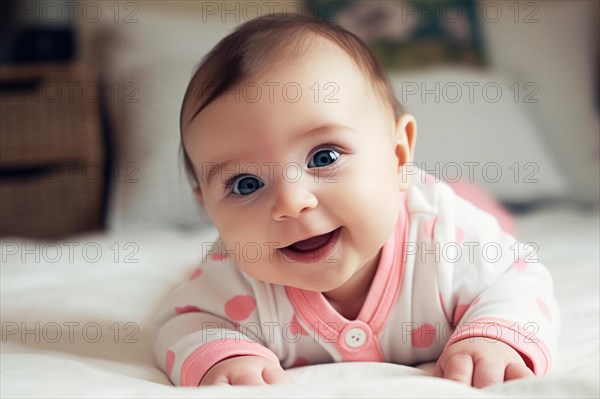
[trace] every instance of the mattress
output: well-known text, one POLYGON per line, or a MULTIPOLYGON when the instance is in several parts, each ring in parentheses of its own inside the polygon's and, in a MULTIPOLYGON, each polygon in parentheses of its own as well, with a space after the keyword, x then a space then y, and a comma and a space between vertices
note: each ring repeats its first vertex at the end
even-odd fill
POLYGON ((211 228, 189 231, 162 229, 82 235, 56 242, 26 240, 15 237, 5 237, 0 241, 1 257, 1 397, 396 397, 432 396, 457 397, 599 397, 599 330, 599 211, 550 206, 519 215, 516 219, 519 239, 537 245, 539 258, 552 272, 562 316, 559 350, 550 373, 543 377, 517 380, 481 389, 476 389, 431 376, 433 363, 413 367, 382 363, 345 363, 307 366, 289 370, 296 383, 291 385, 234 387, 230 386, 187 388, 174 387, 154 362, 153 352, 155 329, 153 319, 156 310, 165 296, 187 278, 199 261, 203 243, 213 240, 217 233, 211 228))

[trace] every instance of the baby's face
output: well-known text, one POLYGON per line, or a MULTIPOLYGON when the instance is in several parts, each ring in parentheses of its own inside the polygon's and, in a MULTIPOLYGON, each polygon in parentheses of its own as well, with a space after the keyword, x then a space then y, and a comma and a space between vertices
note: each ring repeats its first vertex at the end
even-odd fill
POLYGON ((368 81, 343 52, 330 44, 322 46, 268 75, 239 86, 239 98, 232 92, 213 102, 201 112, 184 135, 184 142, 201 186, 194 191, 219 231, 224 244, 222 249, 249 275, 267 282, 324 292, 340 287, 360 270, 376 263, 382 246, 392 233, 400 211, 402 193, 409 185, 399 174, 400 165, 410 160, 413 138, 404 131, 414 129, 414 121, 407 115, 398 123, 368 86, 368 81), (262 95, 257 95, 257 87, 262 88, 262 95))

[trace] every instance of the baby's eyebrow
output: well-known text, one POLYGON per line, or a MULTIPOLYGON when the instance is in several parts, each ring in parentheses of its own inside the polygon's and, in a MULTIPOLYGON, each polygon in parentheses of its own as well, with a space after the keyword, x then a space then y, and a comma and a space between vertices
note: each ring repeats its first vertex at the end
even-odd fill
POLYGON ((344 130, 353 132, 354 131, 351 127, 332 123, 328 123, 316 127, 309 130, 305 132, 300 133, 301 136, 315 135, 328 133, 332 131, 339 130, 344 130))

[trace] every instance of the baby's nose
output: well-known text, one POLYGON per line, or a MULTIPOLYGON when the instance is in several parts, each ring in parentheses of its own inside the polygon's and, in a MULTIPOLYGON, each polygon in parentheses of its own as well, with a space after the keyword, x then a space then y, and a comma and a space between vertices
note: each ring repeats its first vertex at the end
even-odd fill
POLYGON ((301 181, 295 182, 282 182, 275 190, 275 199, 272 210, 272 216, 275 221, 282 221, 291 218, 297 218, 303 213, 311 210, 317 207, 318 203, 317 197, 308 189, 302 185, 301 181))

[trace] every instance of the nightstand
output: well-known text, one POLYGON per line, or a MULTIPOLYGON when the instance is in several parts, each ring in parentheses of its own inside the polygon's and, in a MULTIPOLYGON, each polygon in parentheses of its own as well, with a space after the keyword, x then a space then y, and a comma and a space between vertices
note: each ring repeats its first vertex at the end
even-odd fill
POLYGON ((102 228, 103 193, 105 182, 105 152, 101 126, 100 113, 101 96, 100 85, 94 73, 83 64, 65 64, 4 66, 0 67, 0 236, 19 236, 43 239, 55 239, 83 232, 102 228))

